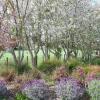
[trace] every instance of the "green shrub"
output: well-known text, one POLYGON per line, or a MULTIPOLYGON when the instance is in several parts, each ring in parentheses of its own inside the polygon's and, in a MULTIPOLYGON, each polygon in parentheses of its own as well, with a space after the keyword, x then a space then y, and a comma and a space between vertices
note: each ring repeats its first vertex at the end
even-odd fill
POLYGON ((67 66, 69 67, 69 71, 72 72, 72 70, 76 68, 78 66, 83 65, 82 61, 76 58, 69 58, 67 62, 67 66))
POLYGON ((49 61, 45 61, 40 64, 38 68, 40 70, 44 72, 45 73, 49 74, 53 72, 56 68, 57 67, 61 66, 62 64, 63 63, 59 60, 47 60, 49 61))
POLYGON ((90 68, 88 67, 84 67, 85 74, 88 74, 90 72, 90 68))
POLYGON ((2 96, 0 96, 0 100, 6 100, 6 98, 2 96))
POLYGON ((21 93, 17 93, 15 99, 16 100, 29 100, 26 96, 21 93))
POLYGON ((100 57, 95 57, 97 58, 92 59, 91 64, 96 65, 100 65, 100 57))
POLYGON ((24 74, 22 73, 27 72, 31 70, 31 67, 26 63, 22 63, 21 66, 17 66, 16 64, 15 68, 16 66, 16 72, 17 70, 18 74, 24 74))
POLYGON ((91 100, 100 100, 100 80, 93 80, 88 83, 88 87, 87 90, 91 98, 91 100))

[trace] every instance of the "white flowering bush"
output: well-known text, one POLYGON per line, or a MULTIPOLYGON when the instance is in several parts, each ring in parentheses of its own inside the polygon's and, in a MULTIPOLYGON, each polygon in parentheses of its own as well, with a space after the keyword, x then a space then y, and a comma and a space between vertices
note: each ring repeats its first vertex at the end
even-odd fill
POLYGON ((79 84, 77 80, 70 78, 62 78, 61 80, 56 83, 56 87, 54 88, 56 88, 56 92, 57 96, 61 98, 63 100, 77 100, 84 94, 85 88, 79 84))
POLYGON ((91 98, 91 100, 100 100, 100 80, 97 80, 95 79, 93 80, 89 82, 88 81, 88 85, 87 90, 91 98))
POLYGON ((33 100, 49 100, 50 96, 50 93, 48 85, 47 86, 43 80, 33 80, 31 81, 30 81, 23 86, 22 87, 22 93, 24 94, 29 98, 33 100))

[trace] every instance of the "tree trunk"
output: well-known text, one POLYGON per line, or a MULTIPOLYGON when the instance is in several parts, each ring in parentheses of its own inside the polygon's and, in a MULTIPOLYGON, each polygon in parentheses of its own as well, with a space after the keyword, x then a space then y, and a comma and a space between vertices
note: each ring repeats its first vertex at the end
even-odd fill
POLYGON ((34 65, 36 68, 38 63, 37 62, 38 58, 37 53, 34 58, 34 65))
POLYGON ((49 54, 48 47, 45 47, 45 61, 48 60, 49 60, 49 54))

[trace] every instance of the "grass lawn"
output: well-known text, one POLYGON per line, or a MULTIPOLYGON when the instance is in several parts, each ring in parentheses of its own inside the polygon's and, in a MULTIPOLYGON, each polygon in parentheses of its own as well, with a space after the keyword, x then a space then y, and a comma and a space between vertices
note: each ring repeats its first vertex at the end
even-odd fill
MULTIPOLYGON (((7 63, 7 59, 8 57, 8 61, 9 65, 14 64, 14 60, 12 54, 11 54, 8 52, 6 52, 0 60, 0 66, 8 64, 7 63)), ((27 62, 27 55, 28 57, 28 62, 30 66, 31 64, 31 59, 30 55, 28 51, 24 51, 24 57, 23 62, 27 62)), ((38 56, 39 56, 39 61, 38 59, 39 62, 37 63, 41 63, 42 61, 42 54, 40 52, 38 56)), ((18 51, 15 51, 15 52, 18 57, 18 51)))
MULTIPOLYGON (((0 60, 0 70, 5 69, 7 66, 7 57, 8 59, 8 65, 9 67, 13 67, 14 65, 14 60, 12 55, 8 52, 6 52, 0 60)), ((30 54, 27 50, 25 51, 24 52, 24 58, 23 62, 27 63, 27 55, 28 57, 28 64, 32 67, 31 59, 30 54)), ((38 66, 43 60, 43 54, 41 50, 40 50, 38 54, 38 66)), ((51 52, 50 57, 52 59, 54 59, 54 56, 51 52)), ((15 51, 16 55, 18 55, 18 51, 17 50, 15 51)), ((60 59, 63 59, 64 52, 62 52, 62 58, 60 59)))
MULTIPOLYGON (((2 66, 6 66, 7 64, 7 57, 8 59, 8 63, 9 65, 13 65, 14 64, 14 60, 12 54, 11 54, 8 52, 6 52, 0 60, 0 68, 2 66)), ((31 59, 30 54, 27 50, 25 51, 24 52, 24 60, 22 61, 27 63, 27 55, 28 57, 28 63, 31 67, 32 66, 31 63, 31 59)), ((38 54, 38 66, 43 60, 43 54, 41 50, 38 54)), ((52 58, 55 56, 53 54, 49 54, 51 55, 51 59, 52 58)), ((18 51, 15 51, 16 55, 18 55, 18 51)))

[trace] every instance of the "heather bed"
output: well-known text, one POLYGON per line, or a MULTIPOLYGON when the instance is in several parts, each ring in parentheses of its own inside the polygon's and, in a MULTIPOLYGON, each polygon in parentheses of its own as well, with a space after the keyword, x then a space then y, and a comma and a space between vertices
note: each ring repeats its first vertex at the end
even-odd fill
POLYGON ((64 66, 59 67, 61 68, 56 69, 54 73, 52 75, 53 79, 47 81, 45 77, 47 77, 39 72, 34 72, 37 73, 38 73, 36 76, 36 73, 34 78, 32 77, 35 75, 31 76, 33 75, 29 75, 33 73, 33 72, 30 72, 27 76, 27 73, 22 74, 24 75, 19 75, 16 77, 15 77, 13 81, 9 80, 0 81, 0 97, 2 97, 0 100, 99 100, 100 98, 100 80, 100 76, 95 73, 92 72, 92 70, 90 75, 90 71, 87 75, 82 67, 79 67, 75 70, 73 70, 72 74, 68 74, 64 66), (13 89, 8 87, 13 85, 14 86, 13 89), (75 77, 75 73, 73 77, 73 73, 77 72, 75 77), (80 76, 81 77, 76 77, 76 76, 80 76))

